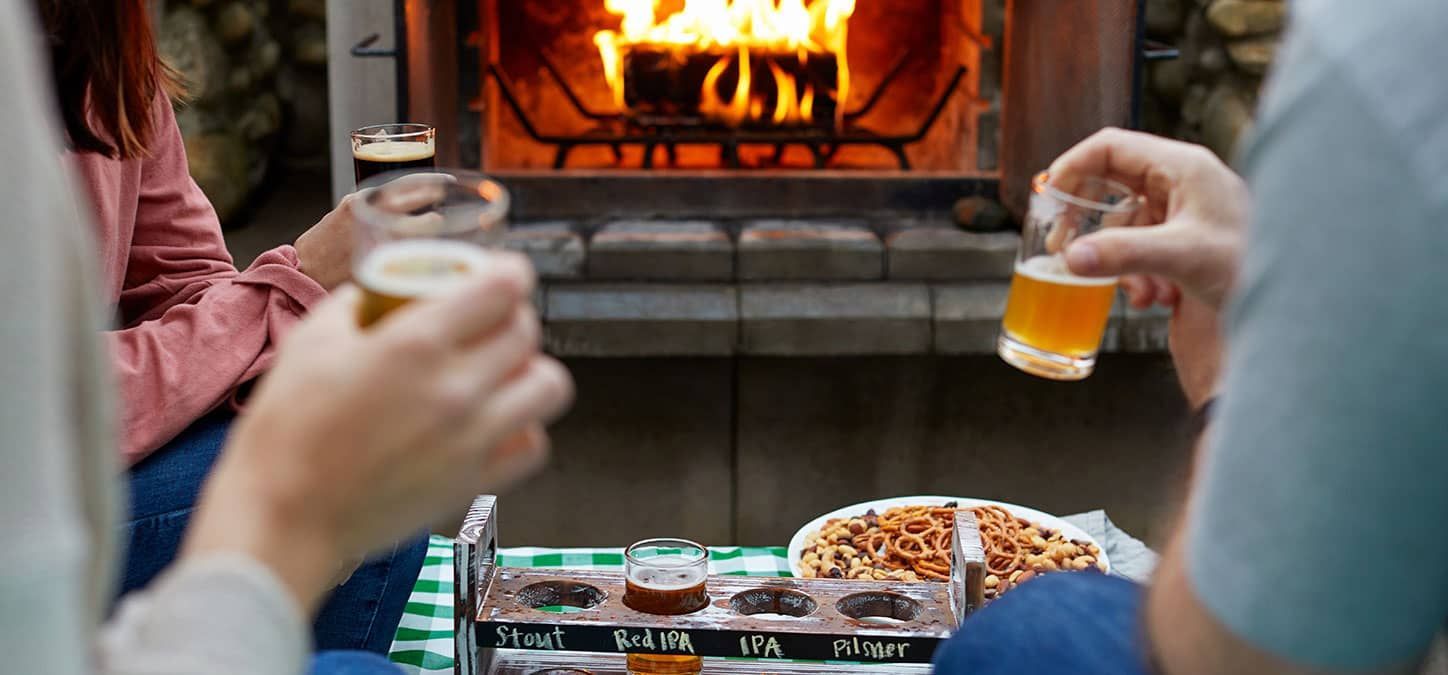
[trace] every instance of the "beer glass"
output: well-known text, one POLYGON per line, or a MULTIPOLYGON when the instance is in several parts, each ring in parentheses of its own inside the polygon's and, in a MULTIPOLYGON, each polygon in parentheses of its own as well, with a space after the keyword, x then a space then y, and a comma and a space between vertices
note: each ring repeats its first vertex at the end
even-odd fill
MULTIPOLYGON (((636 611, 659 615, 681 615, 696 612, 708 606, 711 601, 706 586, 708 571, 708 551, 702 545, 683 539, 650 539, 633 544, 625 550, 626 587, 623 603, 636 611)), ((628 654, 628 670, 631 675, 692 675, 702 672, 702 662, 699 657, 650 654, 628 654)))
POLYGON ((499 184, 473 171, 398 172, 379 175, 365 182, 352 206, 357 223, 353 263, 353 279, 363 291, 358 322, 365 329, 414 298, 436 294, 457 286, 478 273, 488 261, 485 249, 499 246, 505 234, 510 194, 499 184))
POLYGON ((356 181, 359 186, 368 179, 376 175, 398 170, 432 169, 435 165, 435 129, 429 125, 403 123, 368 126, 352 131, 351 136, 356 181))
POLYGON ((1116 295, 1117 279, 1080 277, 1069 272, 1063 252, 1077 238, 1107 227, 1129 225, 1142 200, 1122 183, 1102 178, 1085 178, 1069 190, 1049 185, 1050 176, 1043 172, 1034 178, 1031 197, 996 351, 1008 363, 1028 373, 1050 379, 1068 381, 1085 379, 1092 373, 1116 295))

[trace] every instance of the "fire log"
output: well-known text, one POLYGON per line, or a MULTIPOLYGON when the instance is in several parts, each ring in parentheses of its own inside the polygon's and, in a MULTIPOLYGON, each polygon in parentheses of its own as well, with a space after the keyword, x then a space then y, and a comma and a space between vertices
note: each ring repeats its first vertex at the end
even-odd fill
MULTIPOLYGON (((669 48, 665 46, 634 45, 623 55, 623 77, 627 112, 633 119, 647 118, 654 123, 673 120, 683 123, 700 120, 725 125, 725 119, 704 109, 704 88, 710 72, 724 59, 728 65, 713 86, 719 100, 728 103, 735 98, 741 71, 738 50, 723 48, 702 51, 669 48)), ((839 77, 837 56, 827 54, 792 52, 769 52, 750 50, 750 112, 740 126, 748 128, 811 127, 829 128, 835 126, 839 77), (793 83, 796 107, 804 100, 807 89, 813 93, 811 120, 796 119, 779 126, 773 119, 781 92, 774 73, 775 68, 793 83)))

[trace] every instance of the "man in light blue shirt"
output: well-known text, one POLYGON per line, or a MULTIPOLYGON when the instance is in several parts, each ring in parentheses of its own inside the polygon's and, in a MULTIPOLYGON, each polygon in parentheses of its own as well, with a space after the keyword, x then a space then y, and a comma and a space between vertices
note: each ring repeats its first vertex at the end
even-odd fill
POLYGON ((1188 510, 1149 589, 1099 576, 1057 575, 1024 585, 968 621, 936 663, 941 673, 1349 673, 1434 672, 1432 645, 1448 618, 1448 278, 1448 79, 1435 73, 1448 59, 1448 3, 1405 0, 1303 0, 1293 4, 1293 22, 1243 164, 1252 199, 1249 228, 1244 187, 1200 148, 1126 132, 1104 132, 1067 153, 1052 168, 1055 181, 1088 174, 1110 174, 1145 191, 1156 227, 1110 230, 1077 242, 1066 254, 1074 272, 1096 276, 1127 274, 1122 284, 1137 305, 1162 301, 1174 306, 1173 349, 1189 400, 1216 413, 1203 438, 1188 510), (1228 297, 1225 353, 1216 344, 1216 312, 1228 297))

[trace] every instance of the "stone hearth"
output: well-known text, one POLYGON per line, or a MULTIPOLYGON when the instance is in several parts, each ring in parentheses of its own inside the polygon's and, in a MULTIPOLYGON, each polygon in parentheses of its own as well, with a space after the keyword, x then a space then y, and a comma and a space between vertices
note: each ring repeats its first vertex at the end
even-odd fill
MULTIPOLYGON (((624 220, 591 225, 557 220, 517 225, 510 244, 531 256, 543 280, 538 298, 548 350, 562 357, 963 355, 992 354, 1019 239, 1014 232, 968 233, 947 222, 916 221, 882 226, 873 223, 826 220, 706 221, 624 220)), ((1139 312, 1117 308, 1104 346, 1107 351, 1162 353, 1166 347, 1166 314, 1160 310, 1139 312)))

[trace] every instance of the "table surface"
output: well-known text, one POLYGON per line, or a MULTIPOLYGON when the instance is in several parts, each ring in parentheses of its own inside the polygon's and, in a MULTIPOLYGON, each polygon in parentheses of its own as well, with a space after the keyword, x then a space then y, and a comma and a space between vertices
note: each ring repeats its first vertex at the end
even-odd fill
MULTIPOLYGON (((453 540, 435 535, 430 541, 428 553, 418 581, 408 602, 389 656, 408 673, 430 673, 451 672, 453 665, 453 629, 454 586, 452 578, 453 540)), ((499 565, 511 567, 551 568, 595 570, 623 570, 623 548, 560 549, 538 548, 505 548, 499 552, 499 565)), ((775 577, 790 577, 785 547, 719 547, 710 550, 711 574, 775 577)))

